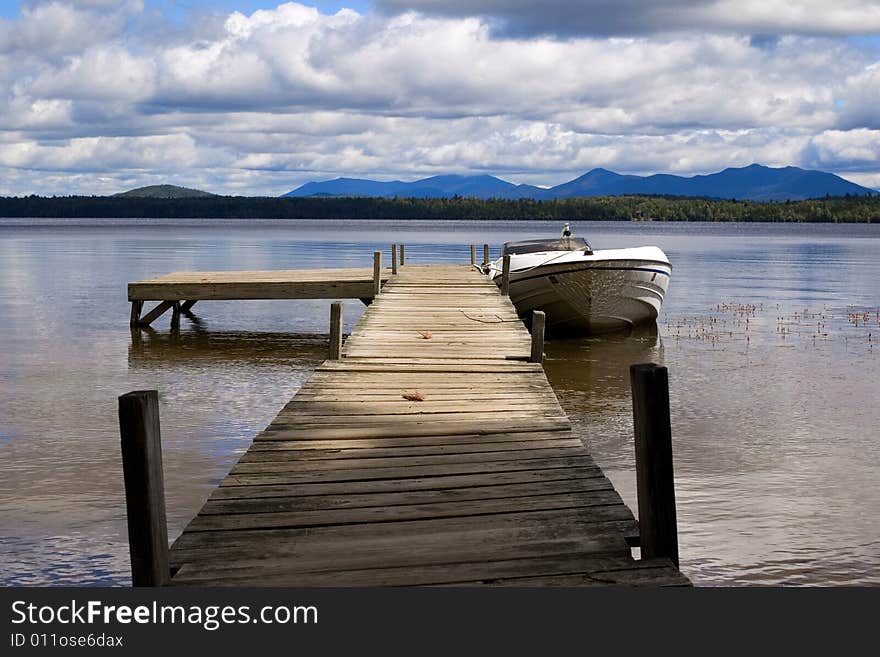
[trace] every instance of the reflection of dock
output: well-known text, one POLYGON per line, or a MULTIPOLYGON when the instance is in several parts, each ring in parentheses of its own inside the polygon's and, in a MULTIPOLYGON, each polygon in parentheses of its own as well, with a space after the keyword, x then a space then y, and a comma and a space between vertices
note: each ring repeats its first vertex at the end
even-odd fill
POLYGON ((139 327, 131 330, 131 341, 128 352, 128 362, 130 367, 139 369, 160 368, 171 365, 182 366, 209 362, 238 363, 254 363, 280 360, 301 362, 305 366, 312 367, 327 357, 327 335, 267 332, 227 331, 209 331, 201 328, 185 331, 157 331, 150 327, 139 327))
MULTIPOLYGON (((632 559, 630 546, 639 542, 638 528, 631 513, 575 434, 534 354, 533 342, 510 302, 493 283, 472 268, 451 266, 406 266, 383 287, 346 341, 340 359, 325 361, 245 453, 164 557, 158 556, 158 581, 141 578, 140 583, 320 586, 474 584, 555 585, 635 584, 680 585, 689 583, 669 558, 632 559)), ((121 397, 121 406, 139 398, 147 409, 152 403, 145 392, 121 397)), ((133 515, 129 504, 130 529, 143 516, 155 519, 155 510, 133 515)), ((133 564, 145 556, 143 548, 131 540, 133 564)))

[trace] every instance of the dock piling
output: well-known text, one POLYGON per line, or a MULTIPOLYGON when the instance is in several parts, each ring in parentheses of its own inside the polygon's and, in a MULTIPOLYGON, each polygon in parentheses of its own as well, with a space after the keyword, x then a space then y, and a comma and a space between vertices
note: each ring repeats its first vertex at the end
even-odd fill
POLYGON ((483 265, 489 264, 490 260, 490 251, 489 244, 483 243, 483 265))
POLYGON ((381 290, 382 256, 381 251, 375 251, 373 261, 373 297, 378 296, 381 290))
POLYGON ((476 247, 475 243, 470 245, 470 250, 471 266, 475 266, 476 264, 476 247))
POLYGON ((133 586, 159 586, 167 584, 170 580, 169 553, 165 506, 162 458, 158 403, 158 394, 156 390, 130 392, 118 398, 122 456, 133 586))
POLYGON ((392 275, 397 275, 398 271, 397 246, 394 242, 391 247, 392 275))
POLYGON ((501 292, 503 296, 509 296, 510 272, 510 254, 503 255, 502 281, 501 288, 501 292))
POLYGON ((404 244, 400 244, 400 263, 399 263, 401 267, 404 266, 405 262, 405 246, 404 244))
POLYGON ((640 543, 642 558, 667 557, 678 567, 679 563, 676 514, 667 368, 652 363, 631 365, 630 371, 633 405, 640 543))
POLYGON ((342 332, 343 302, 332 302, 330 309, 330 335, 329 354, 328 358, 331 360, 337 360, 341 358, 342 344, 342 332))
POLYGON ((532 315, 531 330, 531 349, 530 362, 539 363, 543 362, 544 350, 545 324, 545 312, 541 311, 533 311, 532 315))
POLYGON ((131 306, 130 327, 134 328, 138 326, 140 322, 140 318, 144 303, 142 300, 131 300, 131 306))
POLYGON ((180 326, 181 308, 181 301, 174 301, 172 307, 171 330, 175 331, 179 330, 180 326))

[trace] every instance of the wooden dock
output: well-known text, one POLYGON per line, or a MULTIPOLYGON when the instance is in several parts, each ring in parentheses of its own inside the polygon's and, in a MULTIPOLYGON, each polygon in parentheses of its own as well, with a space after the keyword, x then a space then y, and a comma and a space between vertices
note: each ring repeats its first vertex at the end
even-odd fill
MULTIPOLYGON (((688 585, 670 558, 632 559, 630 545, 639 543, 635 518, 574 433, 540 365, 530 361, 532 341, 508 298, 475 269, 462 266, 408 266, 389 279, 345 342, 341 359, 325 361, 239 460, 170 549, 155 578, 139 581, 177 585, 375 586, 380 585, 688 585)), ((134 512, 139 482, 127 474, 140 457, 126 445, 126 432, 150 434, 149 422, 126 423, 120 398, 133 565, 164 541, 142 548, 135 542, 165 519, 154 511, 134 512)), ((169 299, 191 299, 193 290, 176 288, 169 299)), ((155 286, 151 294, 167 283, 137 283, 155 286)), ((217 279, 198 283, 222 286, 217 279)), ((173 285, 186 285, 178 274, 173 285)))

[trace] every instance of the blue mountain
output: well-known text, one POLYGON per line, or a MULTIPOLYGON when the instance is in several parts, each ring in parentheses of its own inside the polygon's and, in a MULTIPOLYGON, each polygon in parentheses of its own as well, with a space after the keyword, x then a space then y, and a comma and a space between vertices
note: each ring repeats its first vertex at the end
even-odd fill
POLYGON ((740 168, 728 168, 713 174, 688 177, 665 174, 646 176, 624 175, 600 168, 594 169, 575 179, 550 188, 514 184, 490 175, 465 176, 459 175, 436 176, 410 182, 397 181, 383 182, 361 179, 339 178, 332 180, 307 183, 283 196, 347 196, 445 198, 455 196, 515 199, 519 198, 550 199, 638 194, 688 196, 761 201, 798 200, 832 196, 877 194, 876 190, 863 187, 830 173, 793 167, 775 168, 754 164, 740 168))
POLYGON ((324 196, 410 197, 415 198, 446 198, 456 196, 487 198, 517 198, 531 196, 541 189, 528 185, 517 185, 490 175, 465 176, 459 175, 442 175, 422 179, 411 182, 395 181, 382 182, 363 179, 341 178, 325 181, 307 183, 282 196, 289 197, 324 196))

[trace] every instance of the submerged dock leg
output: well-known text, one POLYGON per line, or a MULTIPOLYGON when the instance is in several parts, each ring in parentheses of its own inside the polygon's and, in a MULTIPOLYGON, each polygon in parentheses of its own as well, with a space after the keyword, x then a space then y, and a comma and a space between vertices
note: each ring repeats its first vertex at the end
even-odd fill
POLYGON ((667 368, 651 363, 631 365, 630 371, 633 405, 640 543, 642 558, 667 557, 678 567, 679 563, 670 414, 667 368))
POLYGON ((166 519, 158 401, 157 390, 132 391, 119 397, 119 418, 131 564, 133 586, 160 586, 168 583, 170 578, 168 538, 166 519))
POLYGON ((342 332, 343 302, 332 302, 330 309, 330 335, 329 354, 328 358, 331 360, 337 360, 341 358, 342 340, 342 332))
POLYGON ((139 300, 131 300, 131 306, 130 327, 134 328, 138 326, 141 320, 140 316, 143 308, 143 301, 139 300))

